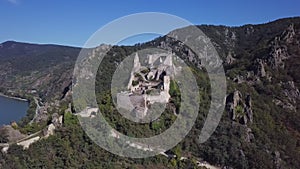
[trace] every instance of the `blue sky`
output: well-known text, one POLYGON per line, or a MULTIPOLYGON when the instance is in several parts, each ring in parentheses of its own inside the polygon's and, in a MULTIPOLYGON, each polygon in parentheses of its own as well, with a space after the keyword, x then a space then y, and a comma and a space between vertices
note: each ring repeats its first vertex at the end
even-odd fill
MULTIPOLYGON (((112 0, 108 1, 92 0, 88 1, 78 0, 50 0, 46 1, 36 0, 0 0, 0 42, 11 40, 35 43, 47 43, 78 46, 82 46, 93 33, 106 24, 120 17, 139 12, 161 12, 176 15, 189 21, 194 24, 207 24, 237 26, 250 23, 251 24, 263 23, 286 17, 296 16, 300 16, 300 0, 272 0, 268 1, 258 0, 245 0, 241 2, 240 0, 233 1, 233 0, 222 1, 218 0, 205 0, 207 1, 195 0, 186 1, 180 0, 112 0)), ((134 41, 138 41, 146 37, 135 37, 134 41)), ((147 35, 146 39, 152 37, 147 35)))

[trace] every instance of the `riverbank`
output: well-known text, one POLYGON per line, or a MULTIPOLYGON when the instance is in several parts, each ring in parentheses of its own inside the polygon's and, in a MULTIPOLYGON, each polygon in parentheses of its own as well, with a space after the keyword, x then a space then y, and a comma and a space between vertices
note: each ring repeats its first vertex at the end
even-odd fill
POLYGON ((16 98, 6 96, 6 95, 1 94, 0 97, 0 125, 7 125, 12 123, 10 122, 17 122, 21 121, 24 117, 27 117, 27 112, 29 108, 30 104, 30 102, 22 98, 20 98, 14 97, 16 98))
POLYGON ((28 102, 30 100, 27 99, 18 97, 6 95, 2 93, 0 93, 0 96, 12 99, 20 101, 28 102))

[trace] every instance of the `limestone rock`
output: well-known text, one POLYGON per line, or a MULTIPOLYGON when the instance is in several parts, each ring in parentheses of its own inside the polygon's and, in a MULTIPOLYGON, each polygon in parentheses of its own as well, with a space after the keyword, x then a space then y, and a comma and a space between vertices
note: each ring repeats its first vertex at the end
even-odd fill
POLYGON ((273 101, 275 104, 276 105, 286 110, 295 111, 296 111, 296 107, 295 106, 288 102, 284 102, 284 101, 278 99, 274 99, 273 101))
POLYGON ((244 100, 240 91, 236 90, 235 91, 227 96, 226 101, 226 109, 228 112, 231 119, 245 125, 249 122, 252 123, 253 121, 252 101, 250 95, 247 95, 245 99, 244 100))
MULTIPOLYGON (((3 153, 7 153, 7 152, 9 148, 9 146, 5 146, 7 147, 3 147, 1 151, 3 153)), ((1 169, 1 165, 0 167, 1 169)))
POLYGON ((227 102, 226 105, 228 112, 229 110, 229 115, 232 120, 235 120, 236 119, 236 115, 235 108, 238 107, 236 106, 240 104, 241 97, 242 97, 241 93, 237 90, 235 92, 228 95, 226 101, 227 102))
POLYGON ((6 131, 6 134, 9 141, 12 142, 19 140, 25 137, 25 135, 20 132, 21 131, 15 129, 11 126, 10 125, 6 125, 2 127, 1 128, 1 129, 6 131))
POLYGON ((51 135, 53 135, 56 128, 54 125, 54 124, 51 123, 46 129, 45 128, 43 132, 44 134, 45 139, 46 138, 50 136, 51 135))
POLYGON ((232 80, 235 82, 239 84, 245 82, 244 77, 239 75, 237 76, 232 80))
POLYGON ((40 138, 39 136, 35 137, 34 137, 30 139, 17 143, 17 145, 19 145, 23 147, 23 149, 28 149, 30 145, 38 141, 40 138))
POLYGON ((251 129, 252 128, 247 127, 246 130, 245 141, 249 143, 252 142, 255 138, 253 133, 251 129))
POLYGON ((273 69, 282 68, 284 68, 284 60, 286 60, 289 56, 287 51, 287 47, 285 46, 274 46, 271 50, 269 59, 268 60, 270 64, 273 69))
POLYGON ((233 55, 232 52, 229 52, 226 58, 226 63, 228 64, 232 64, 236 59, 231 55, 233 55))
POLYGON ((296 35, 294 27, 294 24, 292 24, 279 36, 275 37, 273 41, 271 43, 271 50, 268 58, 268 62, 273 69, 284 68, 284 60, 285 60, 290 57, 289 56, 287 48, 286 43, 291 43, 293 40, 295 35, 296 35))
POLYGON ((273 99, 274 104, 284 109, 291 110, 289 111, 294 111, 296 112, 297 103, 300 99, 300 92, 298 88, 295 85, 293 81, 290 81, 286 82, 282 82, 279 84, 283 89, 282 93, 284 94, 280 97, 273 99))
POLYGON ((252 124, 253 120, 253 116, 252 105, 252 100, 250 95, 247 95, 245 102, 245 106, 246 104, 245 108, 245 112, 247 117, 252 124))
POLYGON ((290 81, 283 83, 284 90, 283 92, 284 94, 292 104, 296 104, 296 101, 299 100, 300 100, 300 94, 299 89, 295 86, 294 81, 290 81))
POLYGON ((295 35, 296 35, 294 27, 294 24, 290 24, 287 29, 283 32, 281 36, 283 40, 284 40, 288 43, 291 43, 292 42, 295 35))
POLYGON ((62 120, 63 116, 60 116, 56 113, 55 112, 52 116, 52 124, 56 127, 60 127, 62 124, 62 120))
POLYGON ((263 60, 261 59, 256 59, 255 64, 255 74, 260 77, 265 77, 266 75, 266 73, 263 60))
POLYGON ((253 26, 248 26, 247 28, 246 26, 245 33, 247 36, 248 36, 252 34, 253 32, 254 34, 254 30, 253 26))
POLYGON ((280 152, 279 151, 275 151, 274 154, 274 168, 277 169, 281 169, 281 163, 282 159, 280 157, 280 152))

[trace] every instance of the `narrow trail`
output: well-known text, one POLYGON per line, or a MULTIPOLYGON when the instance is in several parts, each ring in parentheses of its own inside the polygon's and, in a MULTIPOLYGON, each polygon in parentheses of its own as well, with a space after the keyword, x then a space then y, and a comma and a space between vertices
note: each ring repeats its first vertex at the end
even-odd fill
MULTIPOLYGON (((128 143, 129 145, 130 146, 137 149, 145 151, 151 151, 158 150, 157 147, 153 147, 149 145, 139 143, 135 142, 130 142, 132 143, 128 143)), ((196 162, 199 167, 205 167, 209 169, 220 169, 219 167, 215 166, 212 165, 206 162, 202 162, 197 160, 196 162)), ((159 154, 164 156, 168 158, 174 158, 177 156, 175 155, 167 154, 166 151, 168 150, 160 149, 159 150, 159 154)), ((112 133, 110 136, 115 138, 118 139, 119 139, 119 134, 116 134, 113 130, 112 133)), ((181 157, 180 161, 188 159, 188 157, 181 157)))
POLYGON ((35 112, 35 116, 33 118, 29 123, 30 124, 32 124, 37 117, 38 116, 38 112, 41 107, 39 104, 39 102, 37 98, 35 96, 34 99, 35 103, 37 106, 35 112))
POLYGON ((31 138, 36 136, 42 132, 42 130, 39 131, 34 133, 23 138, 13 142, 4 143, 0 143, 0 147, 7 147, 13 144, 19 143, 23 141, 25 141, 31 138))

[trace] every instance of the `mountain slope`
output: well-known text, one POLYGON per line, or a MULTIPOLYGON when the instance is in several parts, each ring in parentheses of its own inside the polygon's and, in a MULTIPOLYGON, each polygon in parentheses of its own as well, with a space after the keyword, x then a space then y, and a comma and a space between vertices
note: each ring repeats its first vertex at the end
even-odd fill
MULTIPOLYGON (((299 109, 299 102, 300 98, 299 87, 300 43, 300 17, 283 19, 269 23, 258 25, 247 25, 240 27, 210 26, 198 26, 211 40, 214 44, 220 56, 223 58, 225 71, 228 78, 228 88, 227 109, 224 114, 223 120, 219 126, 215 134, 204 146, 200 145, 197 154, 210 162, 242 168, 294 168, 299 165, 299 135, 300 127, 297 122, 300 120, 299 109), (236 108, 230 106, 237 104, 236 108), (240 108, 240 114, 236 112, 240 108), (248 101, 250 105, 246 106, 248 101), (249 113, 249 107, 252 109, 249 113)), ((178 44, 166 36, 149 43, 153 45, 164 48, 169 47, 188 60, 193 61, 197 60, 191 52, 187 49, 174 47, 174 44, 178 44)), ((196 65, 201 68, 201 61, 196 61, 196 65)))
POLYGON ((39 94, 43 99, 50 98, 58 98, 54 96, 62 97, 62 90, 70 84, 71 82, 72 69, 76 60, 78 54, 80 50, 80 48, 52 45, 40 45, 23 43, 8 41, 0 44, 0 85, 2 92, 6 92, 9 90, 20 95, 28 90, 38 90, 39 94))
MULTIPOLYGON (((188 48, 181 43, 165 36, 146 43, 133 46, 116 46, 112 48, 104 59, 98 70, 96 92, 99 103, 103 109, 108 120, 115 125, 118 131, 136 136, 144 136, 145 129, 151 131, 151 125, 140 125, 128 122, 116 113, 110 98, 110 88, 111 77, 119 63, 127 56, 136 51, 150 47, 155 47, 172 50, 190 65, 198 82, 202 100, 198 118, 194 127, 187 137, 170 152, 180 156, 189 157, 190 161, 184 162, 177 159, 169 159, 159 156, 143 160, 136 160, 118 157, 110 154, 97 146, 85 135, 74 117, 66 117, 64 126, 58 130, 56 135, 32 145, 29 150, 21 151, 20 147, 14 147, 6 154, 1 154, 2 158, 1 164, 7 168, 18 168, 18 165, 35 166, 40 166, 44 164, 47 168, 68 167, 94 168, 100 166, 105 168, 112 167, 127 167, 131 165, 139 169, 143 165, 150 167, 187 168, 192 167, 194 159, 202 159, 218 166, 230 168, 297 168, 300 164, 300 113, 299 109, 300 95, 299 91, 300 83, 299 71, 300 61, 300 17, 282 19, 265 24, 234 27, 204 25, 198 26, 212 41, 224 63, 228 87, 225 112, 222 119, 216 131, 206 143, 198 144, 198 137, 208 112, 210 101, 210 89, 209 80, 201 60, 188 48), (37 155, 40 151, 47 151, 51 150, 49 154, 37 155), (53 161, 47 162, 50 157, 53 161), (104 161, 101 165, 99 161, 104 161)), ((59 113, 64 114, 65 104, 71 102, 63 96, 69 91, 74 64, 80 49, 76 48, 51 45, 36 45, 13 42, 5 42, 0 45, 0 86, 3 93, 16 94, 41 97, 45 103, 59 102, 64 104, 57 105, 59 113), (36 89, 37 93, 32 93, 32 89, 36 89)), ((93 55, 98 55, 96 48, 93 55)))

